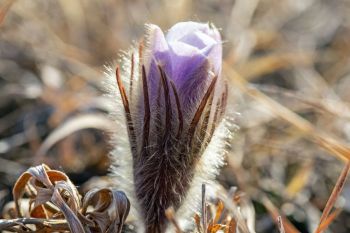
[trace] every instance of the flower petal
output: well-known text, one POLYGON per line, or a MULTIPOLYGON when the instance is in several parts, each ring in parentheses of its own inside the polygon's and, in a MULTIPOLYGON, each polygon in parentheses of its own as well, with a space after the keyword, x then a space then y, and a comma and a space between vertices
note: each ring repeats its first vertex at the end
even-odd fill
POLYGON ((152 103, 154 99, 157 98, 159 81, 160 81, 160 75, 158 65, 162 66, 167 75, 170 75, 172 65, 171 62, 171 56, 169 52, 169 47, 167 42, 161 29, 157 25, 149 24, 148 26, 147 49, 144 55, 144 64, 146 69, 148 85, 149 89, 150 100, 152 103))
POLYGON ((206 34, 200 31, 197 31, 190 34, 186 35, 179 40, 180 41, 193 46, 199 49, 201 49, 205 48, 209 46, 210 47, 218 43, 213 38, 206 34))
POLYGON ((181 40, 181 38, 182 38, 187 35, 194 33, 192 32, 200 31, 206 34, 210 31, 209 25, 207 24, 200 23, 194 22, 180 22, 173 26, 168 32, 166 36, 166 40, 169 42, 181 40))
MULTIPOLYGON (((212 70, 215 74, 219 75, 222 66, 221 62, 222 56, 222 43, 220 34, 218 30, 214 26, 207 24, 192 22, 180 22, 173 26, 166 35, 166 39, 168 43, 173 43, 179 41, 197 48, 201 50, 201 53, 205 55, 208 59, 213 70, 212 70)), ((182 47, 177 50, 182 51, 182 47)))
POLYGON ((179 91, 179 95, 182 100, 185 112, 187 108, 194 107, 189 104, 198 98, 200 98, 203 91, 211 81, 211 78, 208 78, 208 67, 209 65, 207 57, 198 49, 192 46, 179 41, 169 43, 171 53, 172 71, 171 77, 179 91))
POLYGON ((221 43, 217 43, 210 46, 206 47, 200 51, 205 56, 206 56, 209 62, 213 72, 217 75, 220 76, 222 64, 222 47, 221 43))

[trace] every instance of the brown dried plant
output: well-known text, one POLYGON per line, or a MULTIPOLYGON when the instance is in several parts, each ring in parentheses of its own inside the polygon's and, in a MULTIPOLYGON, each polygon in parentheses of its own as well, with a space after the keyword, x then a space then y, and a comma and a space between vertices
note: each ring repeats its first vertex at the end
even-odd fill
POLYGON ((130 208, 130 202, 123 192, 108 188, 89 190, 83 199, 74 185, 65 173, 55 170, 51 170, 47 165, 43 164, 35 167, 31 167, 19 177, 13 189, 14 205, 14 209, 9 208, 6 214, 11 219, 7 220, 0 220, 0 231, 15 232, 63 232, 84 233, 121 232, 130 208), (29 204, 27 208, 21 205, 25 193, 29 200, 29 204))

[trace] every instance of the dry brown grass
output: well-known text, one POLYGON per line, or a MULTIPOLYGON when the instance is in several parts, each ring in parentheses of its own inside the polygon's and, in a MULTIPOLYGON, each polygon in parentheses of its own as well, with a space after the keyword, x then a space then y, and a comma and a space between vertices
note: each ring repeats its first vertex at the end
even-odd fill
MULTIPOLYGON (((0 5, 0 209, 11 199, 10 192, 18 177, 30 167, 44 163, 53 168, 65 171, 83 194, 95 186, 104 187, 114 182, 106 177, 109 161, 108 154, 109 150, 107 128, 112 126, 106 114, 110 109, 106 99, 102 97, 103 66, 117 58, 118 51, 125 50, 142 36, 144 23, 155 23, 166 29, 178 21, 189 20, 210 21, 220 28, 224 39, 224 65, 223 73, 231 82, 231 92, 229 109, 235 117, 235 123, 240 127, 228 148, 229 152, 227 163, 219 178, 221 191, 214 197, 207 197, 209 217, 204 219, 200 213, 196 218, 198 232, 208 228, 210 233, 221 229, 225 232, 241 231, 274 232, 348 232, 350 211, 348 200, 350 193, 346 180, 348 169, 350 133, 350 93, 350 55, 350 2, 346 0, 305 0, 281 1, 277 0, 161 1, 82 0, 78 1, 52 0, 1 0, 0 5), (234 185, 244 194, 241 201, 233 200, 234 193, 228 192, 234 185), (224 211, 221 205, 218 198, 224 203, 224 211), (219 211, 225 218, 217 217, 219 211)), ((175 227, 177 220, 169 209, 168 216, 175 227)), ((134 220, 130 214, 126 224, 131 226, 134 220)))

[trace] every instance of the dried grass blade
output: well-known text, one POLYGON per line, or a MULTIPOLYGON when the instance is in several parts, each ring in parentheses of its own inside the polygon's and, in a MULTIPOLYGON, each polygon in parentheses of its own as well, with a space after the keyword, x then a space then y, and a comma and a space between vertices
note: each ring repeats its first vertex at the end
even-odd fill
POLYGON ((305 187, 305 186, 309 180, 310 175, 312 174, 312 170, 313 164, 312 162, 307 162, 300 168, 298 170, 291 180, 288 184, 286 190, 289 196, 293 197, 298 193, 299 193, 301 189, 305 187))
POLYGON ((199 233, 204 232, 202 231, 201 222, 201 216, 200 218, 199 214, 196 213, 194 216, 195 223, 197 230, 199 233))
POLYGON ((232 68, 228 64, 224 63, 224 69, 227 74, 231 78, 230 80, 234 82, 235 86, 239 88, 244 92, 251 96, 263 104, 271 110, 271 112, 285 120, 294 126, 306 135, 310 136, 314 140, 322 147, 326 150, 335 155, 339 158, 344 161, 350 160, 350 146, 344 143, 339 143, 340 140, 336 140, 330 137, 325 133, 319 130, 316 130, 312 124, 298 115, 267 96, 258 90, 253 88, 248 88, 248 82, 239 74, 232 68))
POLYGON ((12 232, 24 232, 19 229, 14 227, 18 226, 25 227, 25 225, 35 225, 37 229, 35 232, 41 232, 40 230, 46 230, 42 232, 48 232, 49 232, 47 228, 51 228, 51 232, 56 232, 67 231, 70 229, 69 228, 66 221, 64 220, 47 219, 31 218, 17 218, 19 219, 3 220, 5 219, 0 220, 0 232, 12 230, 12 232))
POLYGON ((323 222, 320 226, 320 228, 319 226, 320 232, 324 231, 336 218, 341 212, 343 210, 339 208, 337 209, 330 214, 323 222))
POLYGON ((175 228, 175 232, 178 233, 182 233, 182 231, 176 219, 175 218, 175 212, 173 208, 168 208, 165 213, 168 220, 172 223, 175 228))
POLYGON ((224 209, 224 205, 222 201, 220 199, 218 202, 216 211, 215 216, 213 222, 215 224, 217 224, 221 216, 224 209))
POLYGON ((232 219, 227 222, 226 226, 225 233, 236 233, 237 225, 237 221, 236 223, 235 219, 232 218, 232 219))
POLYGON ((294 53, 274 54, 253 59, 243 64, 238 68, 238 72, 240 73, 249 80, 252 80, 257 77, 263 75, 273 72, 277 70, 289 67, 293 65, 308 65, 312 63, 314 57, 312 53, 302 52, 298 52, 294 53))
POLYGON ((350 163, 349 161, 343 169, 329 198, 324 209, 321 217, 319 226, 318 227, 315 232, 317 233, 321 233, 322 231, 320 228, 321 226, 328 217, 330 212, 333 207, 343 188, 350 169, 350 163))
POLYGON ((206 233, 207 231, 207 215, 206 198, 206 188, 205 184, 202 184, 202 219, 203 231, 206 233))
POLYGON ((3 4, 4 5, 0 7, 0 27, 4 21, 5 18, 12 5, 15 1, 16 0, 8 0, 3 4))
POLYGON ((280 233, 285 233, 285 231, 282 218, 281 216, 278 216, 277 220, 278 224, 279 230, 280 233))
POLYGON ((112 121, 105 116, 98 114, 86 114, 84 115, 77 116, 69 120, 56 129, 47 137, 38 150, 36 154, 36 159, 35 157, 37 163, 43 160, 43 158, 50 148, 58 142, 66 137, 71 134, 75 132, 83 129, 90 128, 98 129, 108 131, 110 130, 111 125, 113 125, 112 121))
POLYGON ((263 196, 262 199, 261 198, 263 204, 270 214, 272 219, 274 220, 277 226, 279 226, 278 218, 282 218, 280 219, 283 220, 285 232, 288 233, 299 233, 299 231, 295 228, 293 224, 289 222, 289 220, 281 215, 278 210, 272 202, 265 196, 263 196))
POLYGON ((208 232, 213 233, 215 233, 219 231, 220 230, 224 229, 225 227, 223 225, 219 224, 214 224, 213 226, 212 224, 210 231, 208 232))
POLYGON ((226 208, 230 211, 232 211, 233 216, 240 231, 240 232, 245 233, 249 233, 250 231, 245 220, 244 219, 242 215, 238 209, 237 205, 230 199, 226 196, 222 194, 218 193, 218 197, 222 200, 226 208))

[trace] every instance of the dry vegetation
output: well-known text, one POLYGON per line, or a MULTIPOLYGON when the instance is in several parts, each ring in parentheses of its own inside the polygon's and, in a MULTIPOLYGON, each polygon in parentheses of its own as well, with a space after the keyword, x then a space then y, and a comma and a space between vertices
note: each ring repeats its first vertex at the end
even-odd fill
MULTIPOLYGON (((202 210, 194 218, 198 232, 236 232, 236 227, 241 232, 301 232, 350 232, 350 186, 345 183, 350 164, 350 55, 350 1, 346 0, 204 0, 200 1, 82 0, 78 1, 58 0, 0 0, 0 218, 17 218, 12 222, 0 220, 0 228, 21 232, 29 231, 35 225, 44 232, 67 230, 72 221, 91 221, 85 232, 105 232, 104 224, 114 227, 111 232, 121 229, 123 215, 112 218, 112 222, 97 224, 96 215, 110 214, 110 209, 128 212, 127 198, 110 188, 112 180, 107 176, 109 164, 108 131, 113 125, 108 118, 109 106, 102 94, 104 65, 116 59, 120 50, 125 50, 142 36, 144 23, 155 23, 166 29, 178 21, 210 21, 220 28, 224 39, 224 62, 223 73, 231 81, 229 110, 235 114, 235 123, 239 127, 228 149, 227 164, 218 178, 220 192, 213 196, 206 195, 204 186, 202 210), (30 205, 17 208, 17 212, 11 209, 11 200, 18 201, 24 191, 28 192, 24 199, 33 203, 39 198, 43 205, 24 223, 20 211, 29 215, 30 205), (86 205, 97 206, 102 203, 91 202, 89 195, 97 195, 108 204, 87 213, 86 205), (62 172, 51 170, 46 166, 33 167, 44 163, 62 172), (44 172, 38 176, 34 169, 44 172), (67 219, 67 213, 74 216, 67 219), (78 191, 71 182, 78 186, 78 191)), ((168 210, 167 215, 177 232, 182 232, 172 211, 168 210)), ((132 230, 133 216, 129 215, 123 230, 132 230)))

